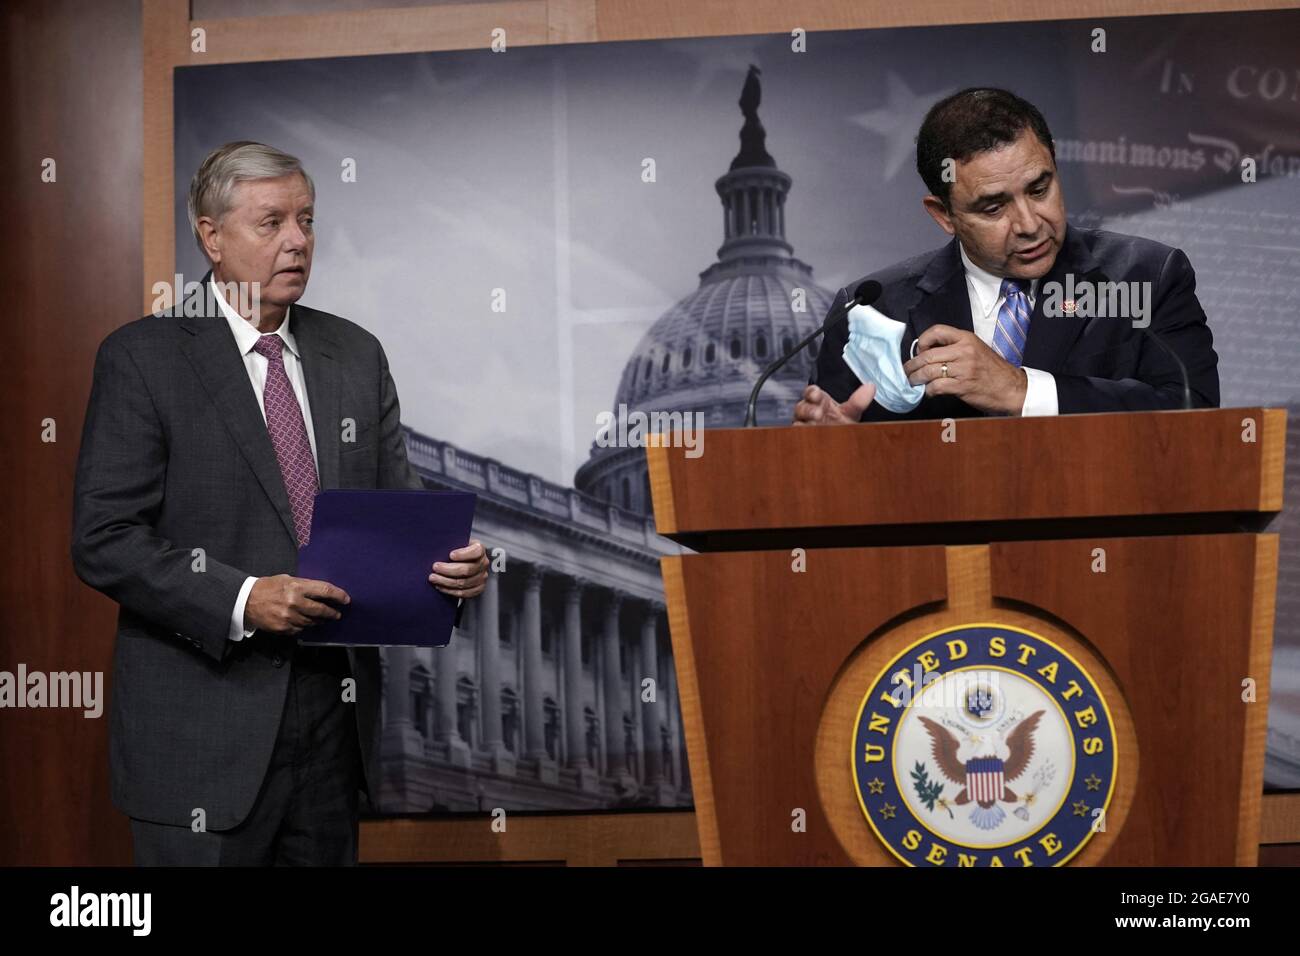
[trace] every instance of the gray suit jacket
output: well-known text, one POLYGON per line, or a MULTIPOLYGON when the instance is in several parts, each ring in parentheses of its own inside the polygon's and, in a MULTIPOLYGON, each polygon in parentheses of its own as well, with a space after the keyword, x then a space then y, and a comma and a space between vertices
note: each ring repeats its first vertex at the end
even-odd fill
MULTIPOLYGON (((228 641, 231 614, 244 577, 296 573, 297 546, 292 513, 269 434, 236 344, 205 280, 180 309, 131 322, 108 335, 98 350, 76 473, 72 558, 79 578, 120 604, 111 683, 110 722, 111 795, 115 805, 130 816, 161 823, 190 825, 195 808, 203 808, 209 830, 230 829, 247 817, 265 775, 285 703, 295 639, 258 632, 241 642, 228 641)), ((399 402, 383 349, 375 336, 347 319, 294 304, 290 324, 299 345, 314 429, 322 488, 422 488, 422 482, 408 462, 400 425, 399 402), (341 442, 342 420, 355 421, 355 441, 341 442)), ((368 793, 377 800, 381 677, 378 651, 370 648, 348 651, 356 686, 355 712, 368 793)))

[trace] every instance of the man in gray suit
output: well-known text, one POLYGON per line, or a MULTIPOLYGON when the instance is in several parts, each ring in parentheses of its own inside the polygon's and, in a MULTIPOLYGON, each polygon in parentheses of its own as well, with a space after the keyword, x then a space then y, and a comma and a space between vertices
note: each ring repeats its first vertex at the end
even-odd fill
MULTIPOLYGON (((295 635, 323 619, 337 619, 350 598, 332 583, 296 578, 298 549, 309 537, 314 494, 328 488, 422 488, 405 454, 398 399, 384 351, 375 336, 346 319, 295 304, 306 288, 313 252, 314 185, 297 159, 269 146, 246 142, 226 144, 206 158, 190 185, 189 214, 197 241, 212 267, 197 293, 172 310, 132 322, 109 334, 98 350, 76 475, 72 556, 79 578, 120 604, 110 706, 111 793, 115 805, 130 816, 137 864, 355 864, 360 790, 377 801, 381 662, 375 648, 298 647, 295 635)), ((481 542, 473 542, 431 566, 430 585, 459 598, 474 597, 484 590, 488 565, 481 542)))

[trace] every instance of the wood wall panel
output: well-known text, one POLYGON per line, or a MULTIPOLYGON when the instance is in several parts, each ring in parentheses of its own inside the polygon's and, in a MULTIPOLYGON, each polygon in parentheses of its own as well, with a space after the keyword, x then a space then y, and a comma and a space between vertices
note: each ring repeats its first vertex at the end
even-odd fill
MULTIPOLYGON (((137 294, 141 257, 141 30, 138 4, 126 1, 29 0, 0 4, 0 41, 3 45, 0 138, 0 219, 0 287, 4 292, 2 447, 9 453, 0 503, 0 601, 0 669, 103 671, 105 697, 117 606, 79 582, 70 563, 70 535, 73 474, 96 348, 109 330, 139 315, 137 294), (42 183, 40 165, 46 157, 56 160, 57 182, 42 183), (42 420, 54 420, 57 441, 42 443, 42 420)), ((112 808, 108 799, 107 712, 96 720, 62 708, 0 710, 0 863, 61 864, 127 862, 130 847, 126 819, 112 808)))

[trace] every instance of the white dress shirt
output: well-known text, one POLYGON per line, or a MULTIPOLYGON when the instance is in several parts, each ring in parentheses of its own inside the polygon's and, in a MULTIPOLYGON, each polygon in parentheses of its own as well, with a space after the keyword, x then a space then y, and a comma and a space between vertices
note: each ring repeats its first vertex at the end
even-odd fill
MULTIPOLYGON (((264 388, 268 366, 268 359, 253 349, 262 334, 253 322, 245 319, 225 300, 216 284, 211 282, 216 300, 234 336, 238 346, 254 392, 265 421, 264 388)), ((300 355, 294 337, 289 330, 291 305, 279 327, 274 333, 284 340, 283 358, 285 371, 301 409, 318 475, 319 468, 316 444, 300 355)), ((251 636, 255 629, 244 628, 244 615, 248 596, 257 578, 249 575, 242 586, 232 612, 229 639, 235 641, 251 636)))
MULTIPOLYGON (((959 241, 959 248, 965 272, 974 332, 983 342, 991 347, 997 323, 998 312, 1005 300, 1001 292, 1002 278, 992 274, 975 265, 970 259, 959 241)), ((1058 398, 1054 376, 1050 373, 1023 366, 1027 376, 1027 391, 1020 415, 1025 416, 1057 415, 1059 411, 1058 398)), ((1032 314, 1038 281, 1034 279, 1027 294, 1032 314)))

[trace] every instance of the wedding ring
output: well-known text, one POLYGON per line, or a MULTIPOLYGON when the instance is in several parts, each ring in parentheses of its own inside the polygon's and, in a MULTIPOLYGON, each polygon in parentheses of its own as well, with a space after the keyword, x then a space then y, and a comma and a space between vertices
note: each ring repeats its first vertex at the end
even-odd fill
POLYGON ((941 365, 941 377, 945 378, 949 377, 949 367, 946 363, 941 365))

